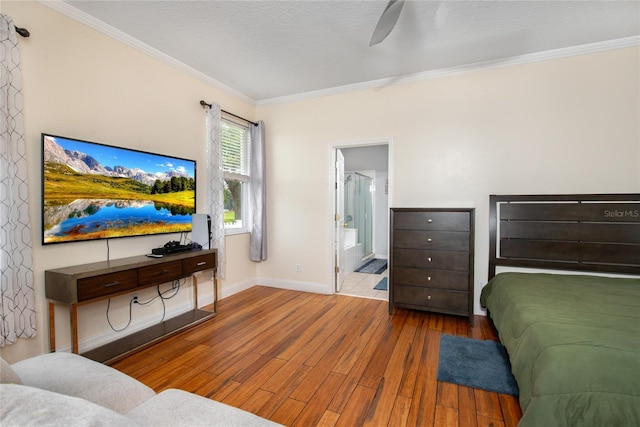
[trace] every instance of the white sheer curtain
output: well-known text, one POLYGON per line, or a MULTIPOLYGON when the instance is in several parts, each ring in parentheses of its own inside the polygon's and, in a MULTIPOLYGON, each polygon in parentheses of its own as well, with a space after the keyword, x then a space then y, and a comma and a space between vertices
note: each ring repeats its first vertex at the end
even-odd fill
POLYGON ((251 144, 250 184, 251 214, 252 225, 250 236, 250 259, 257 262, 267 260, 267 243, 266 210, 265 159, 265 152, 264 123, 260 120, 256 126, 251 126, 250 132, 251 144))
POLYGON ((28 196, 26 151, 22 113, 22 89, 19 57, 18 40, 12 18, 8 16, 0 14, 0 179, 0 269, 1 273, 0 290, 0 347, 12 344, 19 338, 35 337, 36 331, 35 298, 28 196))
POLYGON ((221 110, 218 104, 212 103, 210 107, 206 107, 206 120, 207 126, 206 143, 207 197, 207 212, 211 217, 212 247, 218 248, 218 256, 217 277, 221 279, 225 278, 225 240, 224 217, 224 185, 222 165, 221 144, 221 110))

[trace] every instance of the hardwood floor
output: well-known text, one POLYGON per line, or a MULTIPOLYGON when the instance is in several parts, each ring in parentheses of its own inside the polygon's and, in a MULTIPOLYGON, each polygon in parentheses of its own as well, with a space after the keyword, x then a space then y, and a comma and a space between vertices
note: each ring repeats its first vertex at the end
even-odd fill
POLYGON ((215 318, 112 364, 115 368, 138 379, 158 392, 168 388, 179 388, 235 406, 288 426, 516 426, 521 416, 518 398, 436 381, 440 335, 444 333, 481 339, 498 339, 490 319, 476 315, 475 327, 470 327, 466 318, 399 309, 390 317, 386 301, 335 295, 322 295, 257 286, 219 301, 219 315, 215 318))

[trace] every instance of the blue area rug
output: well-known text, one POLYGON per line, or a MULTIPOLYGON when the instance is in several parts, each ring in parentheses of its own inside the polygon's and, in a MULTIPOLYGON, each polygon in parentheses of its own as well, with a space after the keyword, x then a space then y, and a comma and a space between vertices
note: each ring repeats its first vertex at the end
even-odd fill
POLYGON ((437 377, 438 381, 448 382, 509 395, 518 396, 518 386, 511 372, 511 367, 506 350, 500 343, 490 340, 479 340, 442 334, 440 344, 439 364, 437 377))
POLYGON ((357 272, 369 274, 380 274, 387 269, 387 260, 381 259, 372 259, 354 271, 357 272))
POLYGON ((387 289, 387 277, 383 277, 374 287, 373 289, 376 290, 381 290, 386 291, 387 289))

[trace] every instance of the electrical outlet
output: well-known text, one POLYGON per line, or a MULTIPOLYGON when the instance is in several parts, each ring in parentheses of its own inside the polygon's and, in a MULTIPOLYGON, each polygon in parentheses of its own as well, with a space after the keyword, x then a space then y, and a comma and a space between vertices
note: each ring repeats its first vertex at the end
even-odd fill
POLYGON ((138 301, 138 296, 136 295, 135 294, 132 298, 132 302, 135 304, 136 304, 140 303, 138 301))
POLYGON ((295 271, 297 272, 301 272, 301 266, 300 264, 296 264, 295 271))

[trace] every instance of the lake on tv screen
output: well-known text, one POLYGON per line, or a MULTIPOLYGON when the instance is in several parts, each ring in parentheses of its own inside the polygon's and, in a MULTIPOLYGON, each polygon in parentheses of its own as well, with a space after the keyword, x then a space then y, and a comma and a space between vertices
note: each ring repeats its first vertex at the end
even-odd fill
POLYGON ((191 226, 191 216, 193 208, 177 205, 163 205, 153 201, 135 200, 85 200, 76 200, 68 205, 50 206, 45 209, 45 242, 53 242, 129 236, 172 232, 189 231, 191 226))

